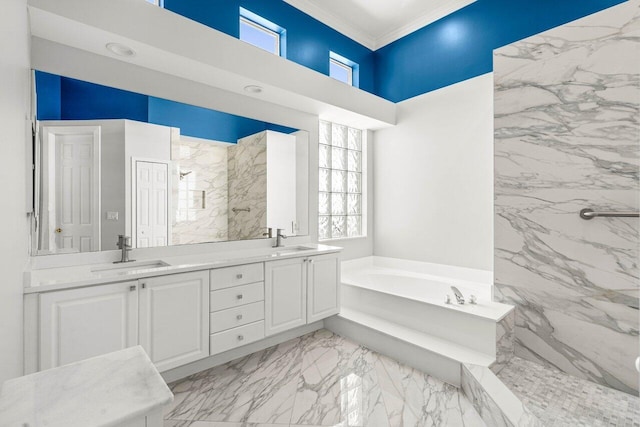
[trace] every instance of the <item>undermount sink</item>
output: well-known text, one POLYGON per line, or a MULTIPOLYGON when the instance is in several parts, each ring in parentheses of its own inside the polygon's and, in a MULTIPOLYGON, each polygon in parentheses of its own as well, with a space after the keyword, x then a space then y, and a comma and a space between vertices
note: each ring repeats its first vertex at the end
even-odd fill
POLYGON ((123 274, 127 272, 132 270, 145 269, 169 266, 169 264, 163 261, 159 260, 151 260, 147 261, 135 261, 124 263, 115 263, 111 265, 92 268, 90 272, 105 274, 123 274))
POLYGON ((288 247, 274 248, 273 253, 277 255, 290 254, 299 252, 303 251, 314 250, 315 248, 303 246, 292 246, 288 247))

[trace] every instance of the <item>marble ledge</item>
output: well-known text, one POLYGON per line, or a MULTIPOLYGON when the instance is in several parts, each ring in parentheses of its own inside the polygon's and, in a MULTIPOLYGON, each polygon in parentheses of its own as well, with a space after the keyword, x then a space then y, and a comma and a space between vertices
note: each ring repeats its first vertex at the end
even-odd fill
POLYGON ((141 418, 160 409, 174 400, 172 393, 140 345, 115 352, 7 381, 2 386, 0 393, 0 426, 45 426, 83 427, 90 425, 98 427, 121 425, 141 418))
POLYGON ((25 272, 24 294, 44 292, 133 280, 164 275, 205 270, 238 265, 335 253, 342 251, 340 247, 309 243, 294 245, 289 247, 254 249, 161 257, 149 259, 138 259, 139 267, 134 263, 123 266, 123 270, 117 271, 118 264, 109 263, 36 269, 25 272), (162 266, 149 267, 149 263, 155 261, 163 262, 162 266), (294 248, 305 248, 298 251, 294 248))
POLYGON ((471 364, 462 364, 461 369, 461 382, 463 392, 471 402, 487 425, 505 427, 542 427, 542 423, 507 387, 489 368, 471 364))

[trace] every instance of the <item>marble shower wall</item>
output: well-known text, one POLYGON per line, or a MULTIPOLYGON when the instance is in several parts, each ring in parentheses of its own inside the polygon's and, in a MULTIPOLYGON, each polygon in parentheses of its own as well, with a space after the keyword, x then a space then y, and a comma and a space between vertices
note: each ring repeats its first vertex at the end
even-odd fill
POLYGON ((640 0, 633 0, 494 51, 495 107, 495 296, 497 300, 516 305, 516 356, 554 366, 568 373, 634 394, 638 392, 638 375, 633 363, 639 352, 638 273, 638 219, 626 218, 582 220, 577 214, 583 207, 598 210, 638 210, 638 178, 640 129, 640 0))
POLYGON ((228 161, 227 151, 229 146, 212 142, 195 142, 181 139, 172 135, 172 159, 174 164, 173 187, 173 205, 174 215, 172 229, 172 244, 186 244, 206 242, 224 241, 228 240, 228 179, 227 175, 228 161), (180 180, 180 172, 184 176, 180 180))
POLYGON ((267 143, 267 132, 260 133, 239 139, 237 145, 228 148, 228 192, 229 196, 228 213, 228 234, 230 240, 236 240, 262 238, 267 229, 267 165, 266 161, 267 143), (249 212, 244 210, 249 208, 249 212))

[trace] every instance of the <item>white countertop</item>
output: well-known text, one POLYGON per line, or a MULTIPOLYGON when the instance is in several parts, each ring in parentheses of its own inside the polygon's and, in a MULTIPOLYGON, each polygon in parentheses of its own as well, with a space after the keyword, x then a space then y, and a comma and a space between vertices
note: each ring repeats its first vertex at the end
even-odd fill
POLYGON ((140 345, 126 349, 52 369, 6 381, 0 391, 0 426, 35 427, 38 426, 59 427, 113 426, 134 420, 173 401, 173 395, 160 375, 140 345))
POLYGON ((317 244, 303 244, 275 249, 257 249, 207 253, 165 257, 149 259, 139 259, 138 264, 147 264, 151 261, 162 261, 168 265, 150 268, 144 265, 137 267, 136 263, 126 264, 115 264, 111 263, 62 267, 32 270, 25 273, 25 284, 24 293, 33 293, 132 280, 149 277, 252 263, 325 254, 339 252, 342 248, 317 244), (105 268, 117 267, 120 266, 127 267, 127 270, 111 270, 95 271, 105 268), (304 250, 292 250, 299 247, 309 248, 304 250))

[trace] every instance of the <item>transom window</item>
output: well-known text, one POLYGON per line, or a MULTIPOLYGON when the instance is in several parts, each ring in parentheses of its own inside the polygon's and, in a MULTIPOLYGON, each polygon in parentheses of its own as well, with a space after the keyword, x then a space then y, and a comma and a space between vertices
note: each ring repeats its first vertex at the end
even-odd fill
POLYGON ((282 28, 271 22, 245 9, 240 8, 240 23, 239 36, 240 40, 244 41, 271 53, 281 56, 285 56, 284 47, 286 31, 282 28))
POLYGON ((319 169, 319 239, 324 240, 364 236, 363 196, 363 144, 363 131, 345 126, 320 120, 319 169))
POLYGON ((330 77, 351 85, 353 84, 353 69, 349 66, 335 59, 330 58, 330 77))
POLYGON ((359 87, 359 65, 351 60, 332 51, 329 51, 329 76, 352 86, 359 87))

